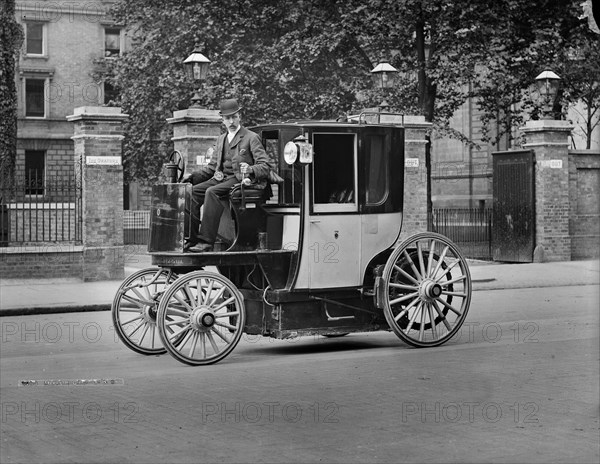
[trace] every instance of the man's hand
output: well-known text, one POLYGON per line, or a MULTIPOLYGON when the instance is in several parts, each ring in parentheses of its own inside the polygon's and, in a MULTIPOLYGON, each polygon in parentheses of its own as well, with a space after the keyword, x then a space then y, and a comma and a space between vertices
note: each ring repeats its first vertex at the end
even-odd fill
POLYGON ((182 177, 182 181, 183 183, 187 182, 191 182, 192 173, 187 173, 182 177))
POLYGON ((247 186, 251 184, 251 180, 248 176, 248 173, 250 166, 248 163, 242 162, 240 164, 240 170, 242 174, 242 183, 247 186))

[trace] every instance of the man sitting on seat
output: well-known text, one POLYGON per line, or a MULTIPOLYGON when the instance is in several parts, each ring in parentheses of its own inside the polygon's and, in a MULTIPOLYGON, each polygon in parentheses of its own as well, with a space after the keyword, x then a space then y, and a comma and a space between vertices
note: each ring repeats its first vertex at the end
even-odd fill
POLYGON ((192 182, 191 223, 190 236, 184 251, 199 252, 211 250, 216 239, 223 207, 220 198, 226 198, 233 186, 241 182, 255 188, 262 188, 266 186, 269 173, 274 165, 263 147, 259 136, 241 125, 241 108, 235 98, 220 102, 220 115, 228 133, 219 136, 213 156, 207 166, 203 166, 197 171, 183 176, 183 182, 192 182), (202 221, 200 225, 200 209, 204 205, 202 221), (200 230, 197 236, 199 223, 200 230))

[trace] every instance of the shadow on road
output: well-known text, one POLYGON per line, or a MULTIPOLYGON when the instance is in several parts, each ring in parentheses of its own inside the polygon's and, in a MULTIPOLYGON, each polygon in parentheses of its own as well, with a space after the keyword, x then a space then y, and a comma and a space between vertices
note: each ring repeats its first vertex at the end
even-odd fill
POLYGON ((363 334, 350 334, 343 337, 330 338, 322 336, 306 336, 293 339, 283 340, 267 339, 270 341, 254 346, 250 345, 245 347, 247 354, 257 355, 262 354, 285 355, 300 355, 320 353, 326 353, 365 350, 387 348, 396 348, 413 349, 391 336, 389 338, 381 339, 382 338, 365 340, 363 334), (358 339, 359 335, 362 339, 358 339))

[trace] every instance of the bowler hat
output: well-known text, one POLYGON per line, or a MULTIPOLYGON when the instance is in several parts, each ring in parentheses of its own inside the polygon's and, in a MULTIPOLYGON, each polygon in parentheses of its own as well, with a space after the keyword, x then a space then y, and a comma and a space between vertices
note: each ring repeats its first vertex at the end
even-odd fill
POLYGON ((235 99, 227 99, 220 102, 220 110, 219 114, 222 116, 227 116, 232 115, 240 111, 242 108, 235 99))

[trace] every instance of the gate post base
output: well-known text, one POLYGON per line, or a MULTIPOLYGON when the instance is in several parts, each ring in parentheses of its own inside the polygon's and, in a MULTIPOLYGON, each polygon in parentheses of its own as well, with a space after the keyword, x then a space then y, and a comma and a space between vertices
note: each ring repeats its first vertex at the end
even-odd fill
POLYGON ((121 280, 125 277, 124 272, 124 246, 120 245, 118 246, 96 247, 84 247, 83 254, 83 266, 82 277, 83 281, 88 282, 106 280, 121 280))
POLYGON ((540 245, 537 245, 534 250, 533 257, 533 262, 536 263, 541 263, 546 262, 545 253, 544 247, 540 245))

